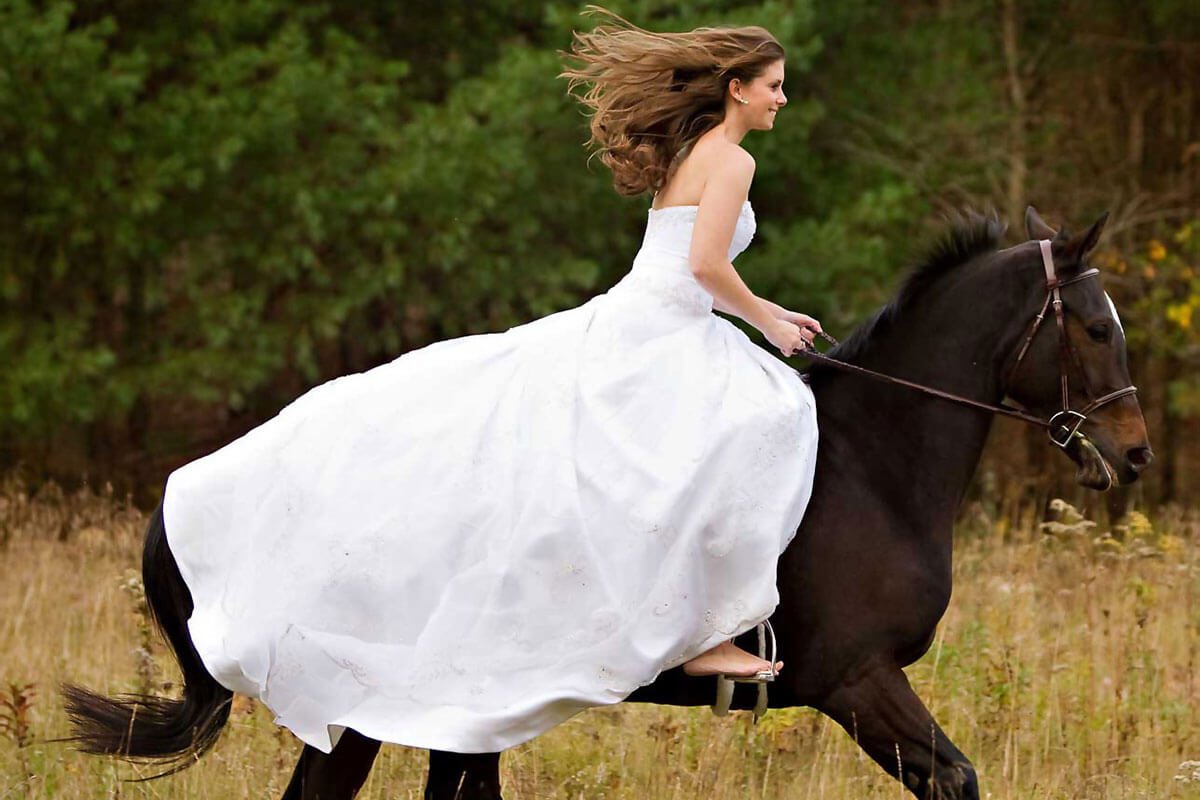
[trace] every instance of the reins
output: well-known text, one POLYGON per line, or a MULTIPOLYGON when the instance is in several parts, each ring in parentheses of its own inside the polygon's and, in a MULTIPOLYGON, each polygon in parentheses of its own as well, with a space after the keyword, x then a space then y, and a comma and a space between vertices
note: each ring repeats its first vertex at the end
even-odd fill
MULTIPOLYGON (((1046 300, 1030 325, 1028 333, 1008 374, 1008 382, 1015 375, 1049 309, 1054 308, 1059 337, 1059 366, 1062 401, 1062 409, 1046 420, 1009 405, 986 403, 835 359, 820 352, 809 342, 795 354, 840 370, 911 389, 935 397, 995 414, 1006 416, 1046 429, 1051 441, 1064 450, 1075 437, 1083 437, 1079 430, 1089 414, 1101 407, 1120 398, 1136 393, 1136 387, 1131 385, 1092 400, 1080 411, 1071 410, 1068 381, 1070 363, 1074 362, 1084 382, 1084 389, 1087 394, 1086 377, 1077 354, 1071 345, 1067 331, 1060 289, 1064 286, 1098 275, 1098 270, 1092 268, 1064 281, 1056 276, 1049 240, 1039 240, 1046 276, 1046 300)), ((822 331, 817 334, 832 345, 837 345, 837 340, 822 331)))

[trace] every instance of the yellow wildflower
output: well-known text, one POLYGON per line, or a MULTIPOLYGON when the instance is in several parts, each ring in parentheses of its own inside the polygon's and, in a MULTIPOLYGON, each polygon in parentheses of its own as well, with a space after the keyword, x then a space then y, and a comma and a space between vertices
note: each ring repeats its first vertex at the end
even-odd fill
POLYGON ((1164 554, 1170 556, 1179 556, 1183 551, 1183 541, 1180 537, 1168 534, 1165 534, 1159 537, 1157 545, 1159 550, 1164 554))
POLYGON ((1162 243, 1156 239, 1154 239, 1149 243, 1148 252, 1148 256, 1151 261, 1160 261, 1166 257, 1167 253, 1166 249, 1162 243))
POLYGON ((1145 514, 1136 510, 1129 510, 1122 520, 1129 536, 1136 538, 1143 538, 1148 536, 1153 533, 1153 524, 1145 514))

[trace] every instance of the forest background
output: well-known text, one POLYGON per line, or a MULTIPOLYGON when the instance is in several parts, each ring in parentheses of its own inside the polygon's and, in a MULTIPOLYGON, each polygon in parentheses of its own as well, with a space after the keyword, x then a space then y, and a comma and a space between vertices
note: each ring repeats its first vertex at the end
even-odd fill
MULTIPOLYGON (((170 470, 244 433, 321 380, 374 366, 445 337, 504 330, 602 293, 626 271, 640 241, 648 199, 619 198, 599 162, 586 160, 586 120, 556 75, 572 29, 591 27, 578 2, 207 0, 186 3, 0 0, 0 466, 28 483, 109 483, 150 503, 170 470)), ((1121 311, 1157 461, 1145 480, 1113 503, 1186 502, 1200 482, 1193 455, 1200 427, 1200 95, 1200 16, 1191 0, 1144 2, 769 0, 762 2, 630 0, 611 8, 655 31, 728 23, 761 23, 787 47, 789 103, 774 132, 746 137, 758 165, 752 196, 761 228, 738 268, 757 294, 816 316, 839 338, 882 302, 956 208, 996 209, 1010 224, 1010 242, 1024 240, 1022 212, 1032 202, 1049 222, 1081 229, 1106 210, 1112 214, 1095 261, 1121 311)), ((1001 421, 976 485, 1019 500, 1071 495, 1071 468, 1037 437, 1001 421)))

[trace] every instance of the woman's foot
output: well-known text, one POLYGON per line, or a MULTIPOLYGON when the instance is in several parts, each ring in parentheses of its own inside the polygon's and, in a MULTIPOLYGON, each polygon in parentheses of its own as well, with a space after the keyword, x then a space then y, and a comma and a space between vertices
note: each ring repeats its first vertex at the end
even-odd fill
MULTIPOLYGON (((726 641, 685 663, 682 668, 686 674, 693 676, 722 675, 730 677, 740 677, 751 678, 762 672, 772 671, 770 662, 756 657, 734 645, 731 641, 726 641)), ((783 667, 783 661, 777 661, 774 670, 777 674, 783 667)))

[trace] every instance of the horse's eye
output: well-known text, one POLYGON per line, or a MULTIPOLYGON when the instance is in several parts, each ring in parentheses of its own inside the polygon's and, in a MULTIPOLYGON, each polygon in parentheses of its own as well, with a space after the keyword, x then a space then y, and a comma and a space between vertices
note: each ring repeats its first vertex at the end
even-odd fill
POLYGON ((1110 326, 1106 323, 1095 323, 1087 327, 1087 333, 1092 340, 1101 343, 1105 343, 1109 341, 1111 331, 1110 326))

